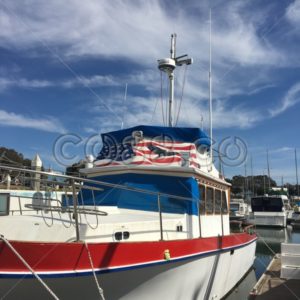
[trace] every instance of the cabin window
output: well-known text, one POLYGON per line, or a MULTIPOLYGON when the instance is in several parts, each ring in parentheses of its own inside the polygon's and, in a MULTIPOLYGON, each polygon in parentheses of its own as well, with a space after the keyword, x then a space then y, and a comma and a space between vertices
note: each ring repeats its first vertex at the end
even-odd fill
POLYGON ((10 194, 8 193, 3 193, 1 194, 0 195, 0 216, 9 215, 9 210, 10 194))
POLYGON ((115 242, 116 241, 126 240, 129 239, 130 235, 131 234, 127 231, 123 231, 125 232, 118 231, 120 232, 115 232, 114 235, 115 242))
POLYGON ((200 202, 199 206, 200 204, 199 208, 200 214, 205 214, 205 186, 201 185, 199 185, 200 197, 200 202))
POLYGON ((222 205, 221 203, 222 207, 222 213, 226 213, 224 214, 228 213, 228 209, 226 196, 226 192, 224 191, 222 191, 222 205))
POLYGON ((122 240, 122 232, 115 232, 114 237, 115 240, 118 241, 122 240))
POLYGON ((124 231, 123 234, 123 239, 125 240, 129 239, 130 235, 131 234, 127 231, 124 231))
POLYGON ((206 213, 209 214, 213 214, 214 210, 214 190, 212 188, 208 187, 206 189, 206 213))
POLYGON ((215 211, 214 209, 215 214, 220 214, 221 212, 221 191, 216 189, 215 192, 215 211))

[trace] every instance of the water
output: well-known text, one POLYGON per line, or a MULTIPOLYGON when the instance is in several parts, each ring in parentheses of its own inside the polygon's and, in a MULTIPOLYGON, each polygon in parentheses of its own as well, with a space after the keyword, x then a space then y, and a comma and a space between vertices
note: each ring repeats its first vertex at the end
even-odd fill
POLYGON ((247 299, 250 292, 257 281, 261 276, 264 272, 271 261, 275 254, 281 252, 281 242, 300 243, 300 231, 293 231, 290 225, 288 227, 283 229, 271 228, 257 228, 256 230, 258 237, 256 252, 256 258, 254 264, 254 268, 250 271, 237 288, 232 291, 233 292, 224 299, 228 300, 240 300, 247 299))

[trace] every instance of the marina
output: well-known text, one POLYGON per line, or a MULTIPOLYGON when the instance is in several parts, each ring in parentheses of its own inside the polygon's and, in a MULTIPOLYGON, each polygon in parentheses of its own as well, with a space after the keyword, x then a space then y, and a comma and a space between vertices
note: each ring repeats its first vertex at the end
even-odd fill
POLYGON ((1 194, 2 214, 0 218, 1 235, 0 268, 0 294, 9 299, 31 299, 36 298, 75 299, 89 298, 126 299, 174 299, 178 297, 190 299, 220 299, 230 292, 251 268, 254 262, 257 237, 249 224, 239 232, 230 231, 229 209, 230 197, 230 185, 213 164, 212 126, 209 137, 200 128, 175 127, 173 121, 174 71, 177 66, 192 64, 192 59, 186 55, 175 57, 176 34, 171 34, 170 58, 158 60, 158 68, 167 75, 169 82, 168 126, 148 126, 142 125, 101 134, 102 147, 96 159, 88 159, 84 168, 80 169, 79 177, 42 171, 42 163, 38 155, 31 163, 31 170, 10 166, 0 165, 8 189, 1 194), (11 176, 21 179, 33 189, 29 192, 20 190, 10 191, 11 176), (226 268, 228 276, 224 279, 223 272, 226 268))
POLYGON ((298 174, 300 82, 297 73, 299 66, 299 49, 300 0, 276 1, 192 1, 185 2, 164 0, 141 1, 77 0, 43 2, 31 0, 20 3, 15 0, 2 0, 0 4, 1 33, 0 44, 0 128, 1 132, 0 159, 0 299, 7 300, 83 300, 300 300, 300 188, 298 174))
POLYGON ((282 271, 281 252, 282 243, 288 244, 300 244, 300 231, 294 231, 288 224, 287 228, 260 228, 256 230, 258 237, 256 253, 256 258, 254 264, 254 269, 249 273, 232 293, 225 298, 226 300, 243 299, 257 299, 268 300, 275 299, 273 300, 288 299, 295 300, 299 299, 299 279, 288 279, 282 278, 281 269, 282 271))

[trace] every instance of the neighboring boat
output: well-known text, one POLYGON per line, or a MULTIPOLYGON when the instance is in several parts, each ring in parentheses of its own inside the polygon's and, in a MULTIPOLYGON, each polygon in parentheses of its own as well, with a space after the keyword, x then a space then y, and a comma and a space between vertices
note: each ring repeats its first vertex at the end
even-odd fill
MULTIPOLYGON (((246 232, 231 234, 229 226, 229 207, 230 186, 214 166, 210 140, 203 131, 196 128, 186 128, 172 127, 172 120, 168 119, 170 127, 140 126, 102 134, 103 147, 92 168, 81 170, 85 178, 57 175, 60 191, 64 193, 62 199, 49 197, 46 202, 42 196, 23 203, 21 198, 17 201, 8 194, 1 194, 1 207, 3 211, 0 221, 0 293, 6 299, 38 299, 50 297, 65 299, 121 299, 221 299, 232 289, 253 265, 257 236, 246 232)), ((175 66, 192 62, 187 59, 175 58, 175 41, 172 37, 171 58, 159 60, 159 67, 168 73, 171 82, 175 66)), ((48 173, 24 170, 33 174, 41 174, 40 181, 46 186, 48 173)), ((1 166, 2 170, 18 170, 1 166)), ((173 109, 170 104, 170 117, 173 109)), ((55 181, 52 177, 50 185, 55 181)))
POLYGON ((287 212, 285 207, 287 196, 283 195, 276 195, 272 196, 266 195, 264 196, 259 196, 251 198, 251 207, 252 211, 250 214, 249 220, 258 226, 267 226, 286 227, 287 223, 287 212))
POLYGON ((245 203, 243 199, 232 199, 230 202, 230 220, 236 220, 247 219, 249 215, 249 205, 246 203, 245 203))
POLYGON ((300 214, 300 202, 296 202, 293 208, 293 212, 297 214, 300 214))
POLYGON ((300 230, 300 220, 298 219, 297 219, 292 222, 291 223, 292 228, 295 232, 296 231, 300 230))

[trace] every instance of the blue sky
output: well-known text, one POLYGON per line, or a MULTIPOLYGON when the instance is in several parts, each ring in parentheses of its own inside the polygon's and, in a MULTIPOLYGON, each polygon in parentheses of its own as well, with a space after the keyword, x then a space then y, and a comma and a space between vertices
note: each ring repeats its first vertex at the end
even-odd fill
MULTIPOLYGON (((257 0, 213 1, 112 1, 88 0, 12 1, 2 0, 0 4, 0 100, 0 116, 1 144, 6 147, 14 148, 30 158, 39 153, 46 167, 63 169, 65 163, 72 163, 92 152, 96 155, 100 145, 99 133, 120 128, 123 118, 125 127, 141 124, 162 125, 161 92, 161 79, 156 60, 169 56, 170 33, 177 32, 177 55, 189 53, 195 63, 187 68, 182 107, 179 117, 178 126, 201 127, 201 115, 204 120, 204 128, 208 129, 208 121, 209 13, 210 7, 212 12, 213 121, 216 144, 228 137, 236 136, 246 142, 248 153, 252 155, 254 174, 266 172, 266 148, 270 153, 271 176, 280 182, 283 175, 285 182, 295 182, 294 147, 300 151, 299 127, 300 103, 299 54, 300 30, 300 1, 261 1, 257 0), (125 84, 128 85, 127 99, 124 104, 125 84), (57 157, 62 146, 65 157, 57 157)), ((183 84, 184 72, 183 67, 177 70, 175 97, 178 105, 183 84)), ((244 174, 244 165, 233 167, 225 167, 225 175, 244 174)), ((166 80, 163 79, 164 103, 166 102, 166 80)), ((249 159, 246 172, 250 173, 249 159)))

